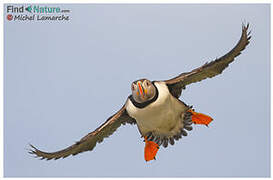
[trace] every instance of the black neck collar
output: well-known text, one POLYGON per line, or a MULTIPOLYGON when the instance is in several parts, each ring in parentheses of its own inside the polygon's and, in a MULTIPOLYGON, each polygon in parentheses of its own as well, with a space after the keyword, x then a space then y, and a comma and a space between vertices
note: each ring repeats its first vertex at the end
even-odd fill
POLYGON ((144 108, 150 104, 157 100, 159 92, 158 94, 158 90, 154 83, 154 81, 151 83, 154 85, 156 92, 155 91, 155 96, 151 99, 145 102, 141 103, 136 102, 131 94, 129 97, 130 101, 134 104, 133 105, 137 107, 138 108, 144 108))

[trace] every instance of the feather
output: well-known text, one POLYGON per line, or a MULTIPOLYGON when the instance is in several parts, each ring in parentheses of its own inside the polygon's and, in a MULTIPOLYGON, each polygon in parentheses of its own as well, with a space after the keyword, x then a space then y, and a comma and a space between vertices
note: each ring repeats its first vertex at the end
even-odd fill
POLYGON ((245 25, 243 23, 241 37, 239 41, 233 49, 223 56, 218 59, 215 60, 208 63, 206 63, 202 66, 193 70, 190 72, 183 73, 174 78, 167 80, 164 81, 167 85, 172 95, 177 98, 181 96, 182 89, 184 89, 186 85, 188 85, 192 83, 198 82, 207 78, 211 78, 217 75, 221 74, 224 69, 227 68, 230 63, 233 62, 235 57, 241 54, 241 53, 249 43, 250 37, 251 39, 250 32, 248 32, 249 24, 245 25))
POLYGON ((104 123, 94 131, 88 134, 74 144, 62 150, 54 152, 45 152, 41 151, 35 147, 31 144, 30 145, 31 149, 32 148, 29 152, 30 154, 34 154, 42 159, 50 160, 53 159, 65 158, 71 155, 76 155, 79 153, 87 151, 91 151, 96 146, 97 142, 102 142, 104 138, 108 137, 109 136, 114 133, 121 124, 129 123, 130 124, 134 124, 136 123, 135 119, 131 118, 127 113, 124 105, 118 112, 109 118, 108 118, 106 122, 104 123))

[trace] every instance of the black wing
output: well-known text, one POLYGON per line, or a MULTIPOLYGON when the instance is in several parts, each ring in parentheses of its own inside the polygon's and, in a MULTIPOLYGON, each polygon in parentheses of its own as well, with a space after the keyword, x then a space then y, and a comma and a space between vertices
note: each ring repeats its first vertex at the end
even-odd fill
POLYGON ((246 27, 243 23, 242 28, 242 32, 241 37, 239 41, 233 49, 225 55, 209 63, 207 63, 200 67, 195 69, 190 72, 183 73, 176 77, 165 81, 172 95, 178 98, 181 94, 182 89, 184 89, 186 85, 200 81, 207 78, 211 78, 219 74, 221 74, 224 69, 232 62, 233 62, 235 57, 241 54, 241 51, 245 49, 245 48, 249 43, 250 37, 251 39, 250 32, 248 32, 249 25, 248 23, 246 27))
POLYGON ((64 158, 70 155, 75 155, 82 152, 86 151, 90 151, 95 147, 97 142, 99 143, 103 141, 103 139, 109 136, 114 133, 121 124, 125 124, 127 123, 134 124, 136 123, 135 119, 131 118, 127 113, 125 107, 124 105, 117 113, 112 116, 104 123, 94 131, 88 134, 79 141, 65 149, 55 152, 44 152, 39 150, 32 145, 30 145, 32 148, 29 153, 34 154, 38 157, 41 157, 41 159, 48 159, 46 160, 64 158))

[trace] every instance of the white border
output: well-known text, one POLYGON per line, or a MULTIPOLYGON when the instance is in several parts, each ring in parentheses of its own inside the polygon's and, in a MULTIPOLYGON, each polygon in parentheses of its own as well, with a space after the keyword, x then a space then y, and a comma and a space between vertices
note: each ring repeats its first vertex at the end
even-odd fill
POLYGON ((37 3, 35 4, 42 3, 54 4, 59 3, 75 3, 73 4, 82 3, 146 3, 144 4, 151 3, 161 3, 165 4, 174 3, 180 3, 178 4, 185 3, 191 4, 193 3, 197 3, 216 4, 224 4, 228 3, 241 4, 256 3, 260 4, 265 3, 271 3, 271 1, 269 0, 250 0, 246 1, 240 0, 220 0, 222 1, 216 0, 212 0, 208 1, 202 0, 73 0, 55 0, 54 3, 50 1, 38 0, 4 0, 4 3, 37 3))
MULTIPOLYGON (((221 0, 223 1, 215 0, 208 1, 200 0, 182 0, 184 1, 178 0, 130 0, 132 1, 126 0, 73 0, 75 1, 69 0, 55 0, 54 3, 52 1, 36 0, 4 0, 1 4, 0 10, 1 16, 0 22, 2 26, 0 31, 2 36, 1 37, 1 47, 0 54, 2 54, 2 63, 0 63, 0 70, 4 70, 3 61, 4 56, 3 54, 4 50, 3 48, 4 40, 3 23, 4 15, 3 9, 4 3, 37 3, 35 4, 44 3, 53 4, 60 3, 58 4, 74 3, 72 4, 81 3, 133 3, 131 4, 138 3, 143 3, 145 4, 150 3, 173 4, 179 4, 183 3, 192 4, 200 3, 211 4, 240 4, 255 3, 259 4, 266 3, 270 4, 272 10, 271 0, 252 0, 248 1, 238 0, 221 0)), ((4 120, 3 108, 4 102, 3 95, 3 77, 4 71, 0 74, 0 94, 1 92, 0 101, 3 101, 0 105, 0 114, 2 118, 3 116, 2 127, 0 124, 0 132, 1 144, 0 153, 2 154, 2 158, 0 158, 0 176, 3 177, 4 173, 3 169, 4 167, 3 161, 4 155, 4 145, 3 147, 4 142, 3 138, 4 138, 3 128, 4 120)), ((272 76, 271 72, 271 87, 270 85, 271 91, 271 103, 272 101, 272 76)), ((270 145, 271 151, 270 158, 272 163, 272 140, 270 145)), ((270 141, 272 138, 272 122, 271 125, 271 134, 270 141)), ((111 179, 109 178, 93 178, 96 179, 111 179)), ((184 178, 194 180, 199 178, 184 178)), ((273 64, 271 61, 271 69, 273 69, 273 64)), ((55 179, 66 179, 64 178, 52 178, 55 179)), ((270 107, 272 113, 272 107, 270 102, 270 107)), ((207 180, 212 178, 201 178, 207 180)), ((159 178, 162 179, 171 179, 169 178, 159 178)), ((272 47, 270 42, 271 50, 272 53, 272 47)), ((272 172, 272 164, 271 167, 271 174, 272 172)), ((36 179, 43 179, 41 178, 33 178, 36 179)), ((272 14, 270 14, 271 18, 272 20, 272 14)), ((272 34, 271 37, 271 43, 272 41, 272 34)), ((70 178, 73 179, 79 179, 77 178, 70 178)), ((257 179, 263 179, 261 178, 254 178, 257 179)), ((11 179, 16 179, 14 178, 8 178, 11 179)), ((29 179, 27 178, 21 178, 24 179, 29 179)), ((147 177, 143 179, 148 179, 147 177)), ((239 179, 238 177, 234 179, 239 179)), ((272 33, 272 25, 271 28, 272 33)), ((270 117, 271 119, 271 112, 270 117)), ((270 56, 271 58, 271 53, 270 56)), ((151 178, 154 179, 156 178, 151 178)))
POLYGON ((1 42, 2 42, 0 46, 0 54, 2 55, 1 58, 2 60, 0 64, 0 68, 2 71, 2 73, 0 73, 0 95, 0 101, 3 103, 0 103, 0 114, 3 119, 2 124, 1 126, 0 124, 0 130, 1 146, 0 150, 2 157, 1 159, 0 157, 0 174, 2 178, 4 174, 3 171, 4 171, 3 167, 4 168, 4 133, 3 129, 4 123, 4 116, 3 112, 4 102, 4 83, 3 85, 4 81, 3 77, 4 73, 4 46, 3 48, 4 42, 4 23, 3 25, 4 12, 2 12, 3 10, 3 3, 1 3, 0 11, 1 13, 0 24, 1 22, 2 27, 0 31, 1 31, 1 42))

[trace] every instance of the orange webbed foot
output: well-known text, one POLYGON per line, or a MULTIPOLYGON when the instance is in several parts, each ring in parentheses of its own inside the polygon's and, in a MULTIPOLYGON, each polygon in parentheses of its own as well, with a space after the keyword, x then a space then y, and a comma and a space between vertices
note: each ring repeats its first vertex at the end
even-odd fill
POLYGON ((146 161, 155 160, 157 159, 155 157, 159 148, 159 145, 152 141, 148 141, 147 138, 148 137, 144 137, 145 144, 144 155, 146 161))
POLYGON ((194 111, 191 109, 188 111, 192 113, 192 122, 195 124, 202 124, 208 126, 208 124, 214 119, 209 116, 201 113, 198 113, 194 111))

